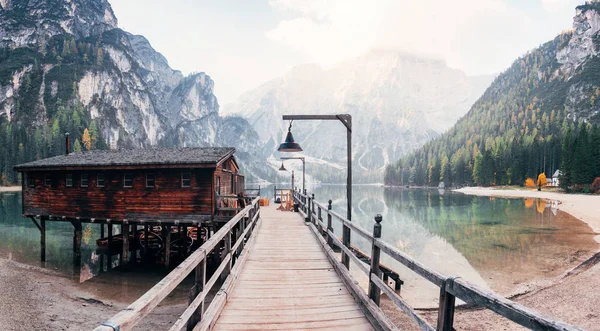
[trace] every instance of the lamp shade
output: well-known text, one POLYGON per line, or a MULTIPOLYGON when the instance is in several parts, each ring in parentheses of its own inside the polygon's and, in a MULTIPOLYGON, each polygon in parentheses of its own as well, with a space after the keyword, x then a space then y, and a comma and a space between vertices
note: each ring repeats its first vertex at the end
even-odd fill
POLYGON ((295 142, 292 134, 290 129, 288 132, 284 143, 280 144, 279 148, 278 149, 279 152, 298 152, 303 151, 299 144, 295 142))
POLYGON ((286 167, 285 169, 283 162, 281 166, 279 169, 279 171, 287 171, 286 167))

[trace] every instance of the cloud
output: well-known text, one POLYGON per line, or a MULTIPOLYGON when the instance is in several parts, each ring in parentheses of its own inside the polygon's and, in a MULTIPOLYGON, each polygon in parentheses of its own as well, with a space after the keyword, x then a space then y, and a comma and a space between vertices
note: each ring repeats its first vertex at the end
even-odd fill
MULTIPOLYGON (((371 49, 393 49, 445 59, 450 66, 460 68, 472 74, 497 72, 506 68, 520 55, 553 37, 543 29, 546 25, 539 24, 522 10, 499 0, 430 0, 426 1, 404 0, 270 0, 270 5, 280 13, 281 19, 275 28, 265 33, 268 38, 307 54, 315 61, 325 66, 359 55, 371 49)), ((545 7, 558 8, 570 0, 542 0, 545 7)), ((554 34, 569 26, 564 26, 550 33, 554 34)))
POLYGON ((573 1, 571 0, 541 0, 542 4, 542 5, 546 11, 554 13, 567 9, 571 9, 573 1))

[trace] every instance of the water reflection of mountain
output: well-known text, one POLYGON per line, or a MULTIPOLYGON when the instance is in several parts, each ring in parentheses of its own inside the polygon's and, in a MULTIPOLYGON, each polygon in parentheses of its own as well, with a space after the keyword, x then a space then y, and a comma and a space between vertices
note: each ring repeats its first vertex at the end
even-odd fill
POLYGON ((563 262, 571 260, 574 255, 586 250, 591 253, 597 249, 597 244, 593 241, 592 230, 583 223, 564 213, 553 214, 544 201, 537 201, 533 204, 521 199, 502 199, 470 196, 449 192, 442 195, 435 190, 415 190, 385 189, 384 198, 389 208, 421 225, 431 233, 444 239, 470 262, 469 263, 501 290, 507 290, 508 281, 520 282, 542 276, 550 277, 562 273, 567 266, 563 262))
MULTIPOLYGON (((499 292, 511 292, 516 284, 544 277, 551 277, 562 273, 573 263, 575 254, 596 252, 598 246, 593 239, 592 231, 585 224, 562 212, 554 215, 545 201, 531 201, 520 199, 506 199, 470 196, 449 191, 389 188, 370 186, 354 186, 353 191, 353 220, 366 229, 372 230, 374 214, 383 214, 383 239, 421 261, 447 274, 459 275, 483 286, 490 286, 499 292)), ((321 186, 314 189, 318 201, 334 200, 334 209, 345 215, 345 186, 321 186)), ((355 236, 352 240, 353 244, 366 251, 370 251, 370 243, 355 236)), ((339 225, 334 231, 341 233, 339 225)))

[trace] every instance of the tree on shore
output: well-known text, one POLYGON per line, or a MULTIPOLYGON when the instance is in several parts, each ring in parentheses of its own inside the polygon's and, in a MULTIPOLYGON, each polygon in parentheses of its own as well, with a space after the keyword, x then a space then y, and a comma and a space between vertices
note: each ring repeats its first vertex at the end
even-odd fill
POLYGON ((530 187, 534 187, 535 185, 535 184, 532 178, 527 178, 525 182, 525 186, 530 187))
POLYGON ((538 191, 542 191, 541 190, 544 185, 545 187, 547 183, 547 179, 545 174, 544 173, 540 173, 538 176, 537 183, 538 191))

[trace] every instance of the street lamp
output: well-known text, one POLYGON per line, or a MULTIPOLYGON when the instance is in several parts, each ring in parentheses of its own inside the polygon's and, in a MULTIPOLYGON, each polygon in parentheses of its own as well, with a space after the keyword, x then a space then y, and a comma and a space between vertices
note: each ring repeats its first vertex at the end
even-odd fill
MULTIPOLYGON (((291 132, 292 122, 294 120, 338 120, 346 127, 347 131, 347 194, 347 220, 351 220, 352 181, 352 153, 351 149, 352 121, 352 116, 348 114, 340 114, 336 115, 283 115, 283 120, 290 120, 290 124, 285 142, 279 146, 278 151, 283 152, 295 152, 302 151, 302 148, 294 140, 291 132)), ((350 233, 349 228, 344 227, 344 243, 348 248, 350 245, 350 233)), ((344 265, 349 266, 349 257, 343 254, 343 261, 344 265)))
POLYGON ((283 157, 279 158, 282 160, 286 160, 297 159, 302 161, 303 171, 303 181, 302 192, 305 193, 305 157, 283 157))
POLYGON ((281 144, 280 145, 278 149, 279 152, 297 152, 302 151, 302 149, 299 144, 297 144, 294 140, 291 132, 292 124, 293 121, 290 121, 290 125, 289 126, 288 131, 285 142, 281 144))
POLYGON ((279 171, 287 171, 287 170, 284 166, 283 162, 282 161, 281 168, 280 166, 279 171))

